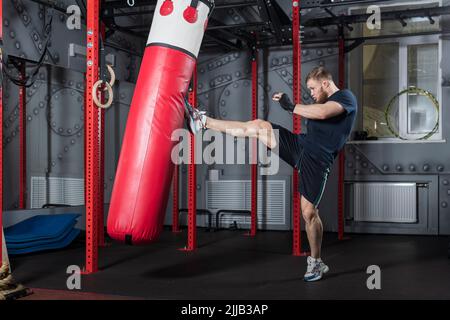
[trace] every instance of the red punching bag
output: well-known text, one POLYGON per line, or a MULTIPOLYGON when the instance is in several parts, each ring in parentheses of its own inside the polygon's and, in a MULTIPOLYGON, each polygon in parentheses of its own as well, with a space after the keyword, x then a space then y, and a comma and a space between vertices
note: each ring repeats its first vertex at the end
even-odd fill
POLYGON ((111 199, 107 222, 107 233, 114 239, 132 244, 142 244, 156 240, 162 230, 173 173, 174 165, 171 160, 172 149, 177 142, 171 140, 172 131, 183 127, 184 110, 183 97, 186 95, 209 15, 213 6, 213 0, 158 0, 150 32, 141 65, 128 117, 111 199))

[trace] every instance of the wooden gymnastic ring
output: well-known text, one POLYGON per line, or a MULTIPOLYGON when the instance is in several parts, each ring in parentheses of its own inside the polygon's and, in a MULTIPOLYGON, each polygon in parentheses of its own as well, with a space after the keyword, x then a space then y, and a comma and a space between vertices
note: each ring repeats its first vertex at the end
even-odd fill
POLYGON ((100 108, 107 109, 112 105, 113 99, 113 91, 111 86, 110 83, 102 81, 103 80, 98 80, 93 86, 92 93, 93 99, 96 106, 100 108), (108 101, 104 104, 99 101, 97 95, 97 91, 100 84, 105 84, 106 89, 108 92, 108 101))

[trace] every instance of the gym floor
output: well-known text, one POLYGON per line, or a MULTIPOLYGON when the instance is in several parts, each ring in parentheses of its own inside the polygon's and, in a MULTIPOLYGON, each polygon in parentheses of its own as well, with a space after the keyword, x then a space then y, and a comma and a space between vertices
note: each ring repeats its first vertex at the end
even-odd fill
MULTIPOLYGON (((426 236, 350 235, 348 240, 338 241, 336 234, 326 232, 323 247, 323 258, 331 270, 320 282, 305 283, 302 278, 306 265, 306 257, 295 257, 291 254, 292 236, 290 232, 259 231, 255 238, 246 237, 243 230, 209 232, 199 229, 198 236, 198 249, 194 252, 184 252, 177 249, 184 246, 186 239, 186 230, 177 235, 165 230, 157 243, 145 246, 129 246, 113 242, 99 252, 99 273, 81 276, 81 290, 69 291, 66 286, 67 276, 66 270, 69 265, 83 265, 85 255, 84 238, 79 238, 69 247, 63 250, 45 252, 31 255, 10 257, 15 279, 24 285, 33 289, 35 293, 25 299, 106 299, 202 299, 230 299, 239 300, 268 299, 272 300, 313 299, 450 299, 450 260, 447 256, 448 237, 426 236), (381 269, 381 290, 371 290, 367 289, 367 279, 371 276, 366 272, 369 265, 378 265, 381 269)), ((305 233, 302 239, 306 242, 305 233)))

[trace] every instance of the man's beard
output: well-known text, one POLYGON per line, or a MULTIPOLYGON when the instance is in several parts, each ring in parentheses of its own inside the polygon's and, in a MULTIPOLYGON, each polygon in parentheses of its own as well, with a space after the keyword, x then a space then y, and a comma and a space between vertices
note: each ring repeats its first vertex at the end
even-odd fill
POLYGON ((323 89, 318 96, 316 100, 317 105, 318 104, 321 104, 325 103, 328 99, 328 97, 325 91, 323 89))

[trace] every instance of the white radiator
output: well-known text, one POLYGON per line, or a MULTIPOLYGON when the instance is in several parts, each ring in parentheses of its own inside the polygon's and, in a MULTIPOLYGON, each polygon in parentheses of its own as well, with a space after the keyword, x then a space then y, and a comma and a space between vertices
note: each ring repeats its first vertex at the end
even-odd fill
POLYGON ((49 177, 49 178, 37 176, 31 176, 31 192, 30 196, 31 204, 31 208, 42 208, 43 205, 48 203, 53 204, 62 204, 74 206, 84 205, 84 179, 56 177, 49 177))
MULTIPOLYGON (((206 208, 212 211, 223 209, 251 210, 251 180, 221 180, 219 181, 207 181, 207 199, 206 208)), ((266 180, 263 187, 262 181, 258 181, 257 214, 258 226, 268 225, 286 225, 286 213, 285 202, 286 188, 284 180, 266 180)), ((228 215, 224 212, 219 224, 226 226, 234 221, 239 224, 250 224, 250 216, 232 215, 228 215)))
POLYGON ((375 222, 413 223, 417 222, 417 188, 416 183, 354 183, 354 221, 375 222))

